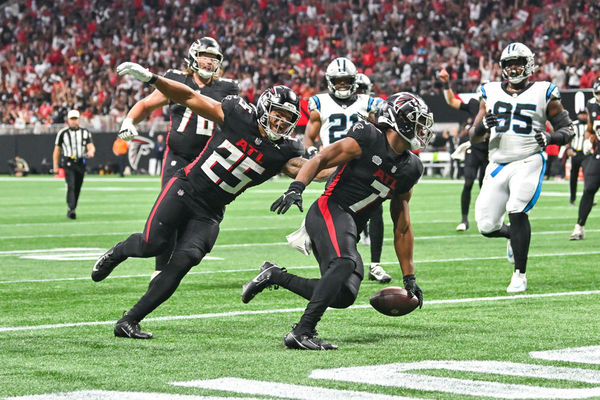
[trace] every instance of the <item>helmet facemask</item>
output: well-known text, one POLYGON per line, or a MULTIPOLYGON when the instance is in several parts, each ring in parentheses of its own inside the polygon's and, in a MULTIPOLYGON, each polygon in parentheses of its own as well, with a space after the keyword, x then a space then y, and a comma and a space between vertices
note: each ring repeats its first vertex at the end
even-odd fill
POLYGON ((300 118, 300 113, 295 104, 289 102, 277 103, 272 100, 273 96, 270 89, 262 94, 258 101, 258 107, 263 109, 259 110, 260 116, 258 121, 264 130, 268 138, 272 141, 280 140, 281 138, 290 136, 294 130, 300 118))
POLYGON ((218 44, 214 39, 207 37, 203 37, 192 44, 188 52, 188 56, 186 61, 190 69, 204 79, 210 79, 218 73, 223 61, 223 57, 218 44))
POLYGON ((352 96, 357 91, 357 84, 356 80, 357 74, 356 68, 352 62, 348 59, 343 57, 339 57, 332 61, 327 68, 326 75, 327 86, 330 94, 339 99, 346 99, 352 96))
POLYGON ((502 77, 514 85, 522 82, 528 78, 533 74, 535 68, 534 59, 534 55, 528 47, 521 43, 516 42, 508 45, 502 52, 500 60, 500 66, 502 70, 502 77))
POLYGON ((431 129, 433 125, 433 115, 423 101, 412 95, 408 95, 413 98, 407 101, 405 95, 396 98, 392 103, 386 101, 382 106, 379 112, 378 123, 382 123, 389 126, 393 129, 404 139, 410 144, 412 150, 416 150, 426 147, 435 135, 431 129))

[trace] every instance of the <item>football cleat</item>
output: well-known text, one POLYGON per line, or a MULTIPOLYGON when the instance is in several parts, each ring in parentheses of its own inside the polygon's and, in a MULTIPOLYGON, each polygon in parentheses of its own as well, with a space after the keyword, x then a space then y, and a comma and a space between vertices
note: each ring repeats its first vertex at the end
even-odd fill
POLYGON ((578 224, 576 224, 574 230, 570 236, 569 239, 572 240, 583 240, 585 237, 585 231, 584 227, 578 224))
POLYGON ((457 225, 456 230, 460 232, 465 231, 469 229, 469 225, 468 222, 461 222, 461 223, 457 225))
POLYGON ((260 273, 252 280, 244 285, 243 285, 241 297, 243 303, 249 303, 255 296, 266 288, 274 285, 274 289, 278 289, 278 286, 274 284, 271 280, 273 272, 280 271, 285 271, 285 269, 280 267, 273 263, 266 261, 260 268, 260 273))
POLYGON ((506 290, 508 293, 512 293, 523 292, 527 290, 527 283, 526 274, 519 271, 515 270, 511 279, 511 281, 506 290))
POLYGON ((339 346, 332 344, 328 343, 317 337, 317 333, 315 329, 309 334, 297 334, 293 330, 284 337, 284 343, 285 347, 290 349, 309 350, 337 350, 339 346))
POLYGON ((66 216, 68 217, 66 218, 72 219, 76 219, 76 213, 74 209, 69 209, 66 216))
POLYGON ((513 264, 515 263, 513 251, 510 239, 508 239, 507 244, 507 251, 506 249, 507 259, 508 261, 513 264))
POLYGON ((138 339, 150 339, 154 336, 149 332, 142 332, 139 323, 136 321, 123 320, 118 322, 117 323, 114 328, 114 334, 116 337, 120 337, 138 339))
POLYGON ((383 269, 379 263, 372 263, 370 267, 368 276, 369 280, 374 280, 380 283, 389 283, 391 280, 391 276, 383 269))
POLYGON ((105 253, 98 259, 93 268, 91 276, 93 281, 98 282, 104 279, 113 271, 115 267, 119 265, 126 258, 117 258, 114 254, 114 247, 105 253))

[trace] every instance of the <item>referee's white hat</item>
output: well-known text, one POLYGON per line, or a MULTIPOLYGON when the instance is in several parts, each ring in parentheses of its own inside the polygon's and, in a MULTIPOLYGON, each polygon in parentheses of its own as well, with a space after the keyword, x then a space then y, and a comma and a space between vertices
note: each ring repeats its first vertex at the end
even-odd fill
POLYGON ((68 112, 67 117, 69 119, 76 119, 80 117, 80 114, 78 110, 73 109, 68 112))

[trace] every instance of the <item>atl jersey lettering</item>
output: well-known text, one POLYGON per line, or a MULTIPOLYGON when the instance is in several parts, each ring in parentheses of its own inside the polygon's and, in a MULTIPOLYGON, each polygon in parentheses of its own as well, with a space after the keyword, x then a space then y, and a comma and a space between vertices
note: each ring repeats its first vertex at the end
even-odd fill
POLYGON ((323 93, 312 96, 309 100, 309 111, 315 111, 319 112, 321 121, 320 138, 323 145, 325 147, 345 137, 352 124, 360 120, 359 114, 366 118, 370 112, 375 111, 377 106, 381 99, 377 100, 370 96, 363 94, 356 95, 344 100, 337 99, 328 93, 323 93))
POLYGON ((521 93, 512 93, 507 91, 505 82, 492 82, 481 85, 479 89, 480 96, 486 103, 486 110, 497 115, 498 125, 491 129, 489 148, 489 160, 498 163, 506 163, 524 159, 542 150, 535 138, 535 130, 545 131, 546 113, 548 102, 554 99, 560 100, 560 94, 558 89, 554 84, 545 81, 531 82, 521 93))
MULTIPOLYGON (((216 131, 220 129, 214 122, 206 119, 194 113, 188 108, 182 105, 170 101, 169 108, 171 119, 169 130, 166 141, 169 150, 190 161, 194 159, 204 147, 211 136, 216 131)), ((228 95, 236 95, 240 92, 236 81, 225 79, 217 79, 211 83, 201 88, 195 82, 192 75, 187 75, 180 71, 176 70, 169 70, 165 75, 166 78, 182 83, 196 91, 219 102, 228 95)))
POLYGON ((352 214, 358 226, 362 226, 370 216, 371 212, 383 202, 394 194, 402 194, 408 192, 417 182, 423 173, 423 166, 421 160, 413 153, 408 151, 398 155, 392 150, 385 135, 378 130, 375 126, 367 122, 359 122, 354 124, 347 136, 354 139, 361 146, 362 153, 359 158, 339 166, 334 174, 329 178, 324 195, 330 197, 352 214))
POLYGON ((588 113, 588 117, 592 124, 592 128, 596 136, 597 141, 595 144, 595 149, 594 154, 599 155, 600 153, 600 145, 598 145, 598 141, 600 141, 600 105, 597 99, 594 97, 587 101, 586 108, 588 113))
POLYGON ((284 138, 275 143, 260 135, 257 121, 256 108, 237 96, 229 96, 222 100, 222 107, 224 114, 224 122, 220 131, 214 133, 201 153, 195 160, 176 174, 190 182, 194 193, 201 193, 195 200, 216 211, 221 210, 249 187, 261 184, 281 171, 287 161, 304 153, 304 148, 301 142, 294 139, 284 138))

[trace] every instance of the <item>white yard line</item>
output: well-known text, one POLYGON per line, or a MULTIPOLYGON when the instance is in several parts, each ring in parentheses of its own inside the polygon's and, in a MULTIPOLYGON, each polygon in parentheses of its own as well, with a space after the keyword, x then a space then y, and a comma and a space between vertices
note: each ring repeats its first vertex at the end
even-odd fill
MULTIPOLYGON (((461 303, 494 302, 495 301, 512 301, 526 299, 532 299, 554 297, 596 295, 600 294, 600 290, 594 290, 592 291, 582 291, 551 293, 520 295, 455 299, 435 300, 426 301, 425 306, 441 305, 461 303)), ((189 315, 157 317, 144 319, 144 322, 200 319, 217 318, 228 318, 242 316, 283 313, 300 312, 305 308, 285 308, 283 309, 234 311, 219 313, 212 313, 189 315)), ((0 333, 5 332, 43 330, 87 326, 111 325, 116 322, 112 320, 110 321, 96 321, 55 324, 9 327, 0 327, 0 333)), ((349 309, 361 309, 370 308, 371 306, 367 304, 356 305, 350 306, 349 309)))

